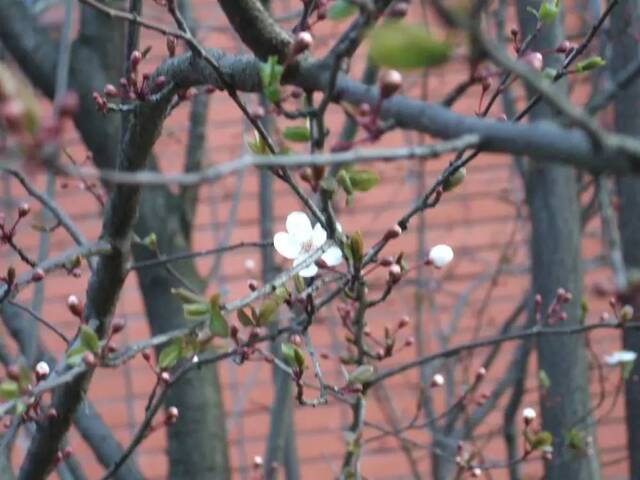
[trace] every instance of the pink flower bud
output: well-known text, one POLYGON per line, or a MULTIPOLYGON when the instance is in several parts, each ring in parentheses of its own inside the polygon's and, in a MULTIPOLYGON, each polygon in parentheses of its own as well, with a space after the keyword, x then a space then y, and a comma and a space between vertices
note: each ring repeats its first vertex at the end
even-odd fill
POLYGON ((165 425, 171 425, 175 424, 178 418, 179 414, 178 408, 174 406, 170 406, 167 410, 165 418, 165 425))
POLYGON ((294 57, 307 50, 313 45, 313 38, 310 32, 306 31, 302 31, 297 34, 293 44, 291 48, 291 56, 294 57))
POLYGON ((82 360, 85 365, 89 368, 93 368, 97 366, 97 361, 95 356, 93 352, 87 351, 86 350, 82 356, 82 360))
POLYGON ((415 338, 412 336, 405 338, 404 346, 406 347, 410 347, 414 345, 415 343, 415 338))
POLYGON ((404 316, 400 318, 400 319, 397 326, 398 330, 402 329, 406 327, 410 324, 409 318, 406 316, 404 316))
POLYGON ((117 334, 123 330, 125 329, 126 323, 123 318, 118 317, 113 320, 112 325, 112 334, 117 334))
POLYGON ((383 99, 389 98, 393 95, 401 88, 403 80, 402 75, 398 71, 394 70, 387 70, 380 76, 379 83, 380 96, 383 99))
POLYGON ((402 234, 402 230, 400 226, 396 224, 385 232, 383 239, 386 241, 389 241, 393 239, 397 238, 402 234))
POLYGON ((26 217, 30 212, 30 208, 29 204, 25 203, 23 203, 19 206, 18 211, 18 215, 21 219, 22 218, 26 217))
POLYGON ((533 69, 537 71, 542 71, 544 64, 543 56, 540 52, 534 51, 526 54, 521 60, 524 63, 533 69))
POLYGON ((67 300, 67 306, 70 312, 76 317, 81 318, 83 313, 83 306, 82 302, 78 298, 78 297, 74 295, 70 295, 67 300))
POLYGON ((303 339, 302 339, 301 335, 297 334, 292 334, 289 338, 289 342, 294 345, 298 347, 302 347, 303 343, 303 339))
POLYGON ((115 97, 119 96, 119 93, 117 89, 114 85, 110 84, 106 84, 104 88, 103 92, 106 97, 115 97))
POLYGON ((487 372, 486 368, 482 366, 477 370, 476 375, 476 381, 478 381, 482 379, 486 376, 487 372))
POLYGON ((45 273, 43 269, 39 268, 36 268, 32 273, 31 280, 34 282, 38 282, 42 281, 45 277, 45 273))
POLYGON ((389 267, 388 272, 388 278, 390 282, 395 283, 399 281, 401 279, 402 275, 402 270, 400 265, 396 263, 394 263, 389 267))
POLYGON ((136 50, 134 50, 131 55, 130 58, 130 67, 132 71, 135 71, 139 65, 142 60, 142 55, 140 51, 136 50))
POLYGON ((171 378, 170 374, 166 371, 162 371, 159 375, 158 378, 161 383, 167 384, 170 382, 171 378))

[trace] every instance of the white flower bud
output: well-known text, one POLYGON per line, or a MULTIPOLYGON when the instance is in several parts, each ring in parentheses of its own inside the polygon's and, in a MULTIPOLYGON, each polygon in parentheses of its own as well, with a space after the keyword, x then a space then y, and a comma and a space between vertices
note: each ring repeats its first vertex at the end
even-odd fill
POLYGON ((35 372, 38 379, 39 380, 43 380, 47 378, 50 372, 50 368, 48 364, 43 361, 39 361, 41 362, 38 362, 35 368, 35 372))
POLYGON ((438 373, 437 373, 432 377, 431 384, 432 387, 441 387, 445 384, 445 380, 442 374, 438 373))
POLYGON ((431 248, 429 252, 428 258, 429 262, 437 268, 443 268, 452 261, 454 257, 454 253, 450 246, 444 244, 440 244, 431 248))
POLYGON ((522 416, 524 420, 527 424, 532 422, 536 417, 537 415, 535 409, 534 409, 530 407, 526 407, 528 408, 524 408, 522 412, 522 416))

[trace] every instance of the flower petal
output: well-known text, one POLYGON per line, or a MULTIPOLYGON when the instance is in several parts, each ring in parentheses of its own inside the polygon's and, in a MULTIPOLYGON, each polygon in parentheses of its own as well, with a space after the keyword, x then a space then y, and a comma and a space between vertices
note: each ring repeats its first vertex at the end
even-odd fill
POLYGON ((318 223, 313 227, 312 238, 312 243, 314 248, 317 248, 321 246, 325 243, 327 238, 327 234, 323 227, 318 223))
POLYGON ((332 246, 323 254, 321 258, 327 265, 332 266, 336 266, 341 263, 343 258, 341 250, 336 246, 332 246))
POLYGON ((291 235, 285 232, 279 232, 275 234, 273 242, 274 242, 274 246, 277 252, 284 257, 291 260, 296 259, 299 254, 300 254, 302 247, 301 243, 295 238, 291 235))
MULTIPOLYGON (((314 262, 299 272, 299 275, 303 277, 312 277, 316 275, 318 271, 318 269, 314 262)), ((308 255, 304 254, 299 256, 294 260, 293 265, 295 267, 307 259, 308 255)))
POLYGON ((307 267, 299 272, 299 276, 307 278, 309 277, 313 277, 317 274, 318 270, 318 267, 314 264, 312 264, 308 267, 307 267))
POLYGON ((296 211, 289 214, 286 220, 286 226, 287 232, 295 238, 299 242, 306 242, 311 239, 313 230, 311 225, 311 221, 304 212, 296 211))

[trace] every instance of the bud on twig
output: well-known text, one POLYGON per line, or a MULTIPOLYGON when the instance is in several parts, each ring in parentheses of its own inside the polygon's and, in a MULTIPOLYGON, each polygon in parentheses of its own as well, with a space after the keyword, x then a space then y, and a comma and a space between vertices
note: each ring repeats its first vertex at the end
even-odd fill
POLYGON ((97 361, 95 356, 93 352, 87 351, 82 355, 82 360, 85 365, 89 368, 93 368, 97 366, 97 361))
POLYGON ((309 49, 313 44, 313 38, 311 34, 307 31, 302 31, 297 34, 295 39, 292 45, 290 54, 291 58, 292 58, 309 49))
POLYGON ((34 282, 38 282, 42 281, 45 277, 45 273, 43 269, 39 268, 36 268, 32 273, 31 280, 34 282))
POLYGON ((529 426, 535 419, 537 415, 535 409, 531 408, 532 407, 528 407, 523 409, 522 414, 523 420, 526 426, 529 426))
POLYGON ((78 298, 78 297, 74 295, 70 295, 67 300, 67 306, 70 312, 75 316, 82 319, 83 311, 83 306, 82 302, 78 298))
POLYGON ((534 51, 526 54, 521 60, 524 63, 533 69, 537 71, 542 71, 544 64, 543 56, 540 52, 534 51))
POLYGON ((624 323, 631 321, 634 315, 634 309, 631 305, 627 304, 621 308, 620 313, 620 321, 624 323))
POLYGON ((381 76, 379 80, 379 89, 381 98, 384 99, 391 97, 393 95, 401 88, 403 79, 401 74, 395 70, 386 70, 381 76))
POLYGON ((35 367, 36 380, 39 382, 45 379, 49 376, 50 370, 49 366, 46 362, 42 361, 39 361, 35 367))
POLYGON ((136 71, 139 65, 142 60, 142 54, 139 50, 134 50, 131 55, 130 58, 130 67, 131 71, 136 71))
POLYGON ((117 89, 114 85, 110 84, 106 84, 103 91, 105 97, 118 97, 119 93, 117 89))
POLYGON ((389 267, 388 272, 388 280, 392 283, 396 283, 401 279, 402 275, 402 270, 400 265, 396 263, 394 263, 389 267))
POLYGON ((28 203, 23 203, 19 206, 18 210, 18 214, 19 218, 23 218, 27 216, 30 212, 30 207, 28 203))
POLYGON ((402 234, 402 230, 400 226, 396 224, 385 232, 383 239, 385 241, 389 241, 393 239, 397 238, 402 234))
POLYGON ((174 406, 170 406, 167 410, 164 422, 167 426, 175 424, 178 418, 179 414, 178 408, 174 406))
POLYGON ((433 388, 441 387, 445 384, 445 380, 442 374, 438 373, 436 373, 432 378, 430 385, 433 388))

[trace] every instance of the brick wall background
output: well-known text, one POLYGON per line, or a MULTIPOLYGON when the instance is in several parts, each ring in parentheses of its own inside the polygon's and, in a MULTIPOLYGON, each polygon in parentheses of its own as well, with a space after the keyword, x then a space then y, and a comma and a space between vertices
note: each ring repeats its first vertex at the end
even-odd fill
MULTIPOLYGON (((425 256, 425 247, 448 242, 456 252, 456 260, 444 272, 421 268, 405 278, 390 300, 373 311, 370 322, 374 335, 381 335, 384 325, 408 314, 417 344, 381 364, 384 368, 442 348, 442 333, 450 330, 449 345, 495 334, 528 290, 528 230, 522 183, 510 158, 483 154, 469 166, 465 185, 444 197, 440 206, 413 220, 410 230, 386 249, 390 255, 404 250, 409 263, 425 256)), ((267 364, 256 362, 239 366, 227 361, 220 364, 234 478, 247 479, 254 455, 264 455, 272 393, 271 369, 267 364)), ((352 209, 338 205, 337 215, 345 231, 363 230, 366 245, 370 245, 390 227, 436 177, 451 157, 428 162, 408 161, 372 165, 383 181, 367 195, 358 195, 352 209)), ((226 243, 259 239, 258 172, 253 168, 201 188, 195 223, 194 249, 209 248, 226 243)), ((154 378, 140 357, 118 370, 98 370, 88 394, 121 443, 126 444, 140 421, 154 378)), ((341 430, 349 424, 350 412, 340 403, 335 401, 316 409, 295 407, 295 426, 303 478, 331 478, 339 467, 344 446, 341 430)), ((207 127, 206 166, 232 160, 244 151, 244 137, 252 133, 223 92, 212 96, 207 127)), ((625 478, 627 456, 621 399, 608 411, 614 400, 615 377, 607 378, 604 405, 598 412, 607 414, 599 421, 598 440, 605 479, 625 478)), ((418 369, 390 379, 383 391, 370 395, 366 419, 392 429, 389 418, 394 417, 401 426, 413 417, 420 387, 418 369)), ((207 290, 223 292, 228 299, 245 294, 247 278, 259 278, 259 271, 246 271, 246 259, 260 263, 259 250, 240 250, 221 257, 196 260, 201 273, 217 268, 207 290)), ((397 440, 388 436, 365 444, 362 473, 371 480, 410 478, 409 463, 397 440)), ((69 294, 83 295, 88 275, 86 271, 79 280, 59 273, 46 281, 43 314, 66 333, 73 334, 78 323, 66 310, 66 299, 69 294)), ((100 205, 75 182, 56 180, 55 197, 89 239, 97 238, 100 230, 100 205)), ((583 256, 590 267, 584 281, 592 316, 606 309, 606 300, 594 292, 611 283, 611 273, 603 267, 599 225, 594 219, 585 226, 583 256)), ((330 356, 321 362, 328 381, 341 382, 339 363, 343 333, 333 306, 324 310, 310 330, 317 348, 330 356)), ((465 63, 456 61, 442 69, 406 76, 404 94, 438 100, 467 75, 465 63)), ((189 107, 184 103, 171 115, 155 150, 164 171, 180 171, 184 157, 189 107)), ((230 32, 216 1, 194 0, 194 13, 201 23, 199 35, 204 44, 231 51, 244 50, 234 34, 230 32)), ((148 337, 149 331, 135 277, 129 277, 116 314, 128 323, 119 342, 128 343, 148 337)), ((134 456, 149 480, 166 478, 165 435, 161 432, 148 437, 134 456)), ((504 398, 477 432, 476 439, 488 460, 507 458, 501 434, 504 398)), ((429 478, 431 436, 424 427, 405 434, 424 478, 429 478)), ((275 231, 283 229, 286 214, 301 207, 286 188, 275 180, 275 231)), ((487 351, 477 350, 471 357, 446 361, 439 370, 455 372, 455 392, 459 393, 465 381, 463 363, 477 368, 487 351)), ((92 478, 98 478, 101 468, 75 431, 69 437, 75 454, 92 478)), ((515 344, 506 344, 487 376, 486 390, 499 381, 510 364, 515 344)), ((22 189, 7 178, 0 177, 0 197, 7 212, 26 198, 22 189)), ((346 24, 326 22, 317 30, 313 54, 320 55, 327 40, 334 39, 346 24)), ((141 44, 154 46, 143 72, 164 59, 164 39, 144 31, 141 44)), ((411 133, 392 132, 376 147, 428 143, 431 139, 411 133)), ((599 356, 618 347, 617 335, 596 333, 592 345, 599 356)), ((538 405, 536 358, 531 359, 525 404, 538 405)), ((473 115, 481 89, 475 86, 454 108, 458 111, 473 115)), ((567 19, 569 32, 579 35, 590 12, 571 10, 567 19)), ((77 133, 69 127, 66 146, 76 159, 86 154, 77 133)), ((50 235, 52 255, 72 245, 59 229, 50 235)), ((170 25, 170 18, 152 2, 145 2, 146 17, 170 25)), ((37 252, 39 235, 25 224, 22 245, 31 252, 37 252)), ((335 139, 344 118, 338 107, 331 106, 328 124, 335 139)), ((297 0, 274 1, 276 16, 300 8, 297 0)), ((526 465, 527 478, 541 478, 542 464, 536 458, 526 465)), ((52 351, 61 353, 61 341, 41 330, 41 338, 52 351)), ((411 18, 437 29, 437 24, 414 5, 411 18)), ((0 271, 12 262, 24 269, 5 248, 0 251, 0 271)), ((365 58, 360 52, 352 66, 352 74, 359 77, 365 58)), ((435 393, 436 412, 444 410, 446 390, 435 393)), ((15 450, 17 461, 27 447, 27 438, 21 434, 15 450)), ((54 27, 60 14, 55 7, 45 16, 54 27)), ((45 174, 35 173, 33 180, 45 190, 45 174)), ((578 86, 573 95, 586 96, 588 85, 578 86)), ((505 470, 495 470, 489 478, 506 478, 505 470)), ((601 388, 593 371, 594 400, 601 388)), ((364 438, 374 438, 379 432, 369 427, 364 438)), ((27 303, 32 292, 26 291, 18 298, 27 303)), ((583 193, 585 203, 592 197, 589 189, 583 193)), ((257 103, 255 96, 244 97, 249 104, 257 103)), ((518 101, 522 94, 517 85, 514 90, 518 101)), ((382 286, 383 274, 373 283, 382 286)), ((499 103, 493 113, 501 113, 499 103)))

